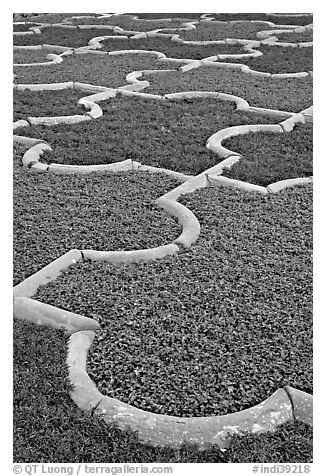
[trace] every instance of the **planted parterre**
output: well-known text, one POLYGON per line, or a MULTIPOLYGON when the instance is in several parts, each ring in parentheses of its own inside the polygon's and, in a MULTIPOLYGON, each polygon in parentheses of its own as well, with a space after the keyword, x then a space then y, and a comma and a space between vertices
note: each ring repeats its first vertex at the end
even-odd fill
POLYGON ((271 29, 272 27, 263 22, 259 23, 248 23, 250 22, 232 23, 217 22, 211 21, 203 20, 198 24, 197 24, 195 29, 180 32, 180 36, 183 40, 192 41, 207 41, 222 40, 227 38, 238 39, 258 40, 257 35, 259 31, 271 29))
POLYGON ((298 33, 296 32, 291 32, 277 33, 276 35, 278 39, 279 42, 299 43, 304 42, 312 42, 313 40, 313 30, 306 30, 308 31, 298 33))
POLYGON ((116 26, 123 29, 123 30, 139 32, 148 31, 159 29, 172 28, 180 28, 181 22, 173 19, 169 21, 167 20, 162 21, 154 20, 156 21, 138 19, 134 19, 126 15, 117 15, 113 16, 95 19, 86 19, 80 20, 79 18, 70 20, 72 24, 92 24, 94 23, 99 24, 116 26))
MULTIPOLYGON (((303 47, 265 46, 259 46, 258 50, 264 54, 255 58, 237 59, 235 62, 243 63, 250 67, 253 70, 274 74, 287 73, 308 72, 313 70, 313 47, 303 47)), ((229 58, 228 57, 227 62, 234 62, 234 60, 229 58)))
POLYGON ((312 124, 300 124, 293 131, 279 134, 260 132, 236 136, 230 138, 223 142, 223 146, 233 151, 242 155, 239 161, 229 169, 223 171, 223 175, 231 178, 264 186, 282 180, 291 178, 312 176, 313 170, 313 128, 312 124))
POLYGON ((164 53, 167 57, 174 58, 200 59, 219 54, 242 54, 246 53, 240 45, 191 45, 172 42, 170 38, 161 38, 149 37, 151 38, 139 39, 108 39, 101 42, 103 46, 103 50, 109 51, 113 51, 126 49, 145 50, 152 50, 164 53))
POLYGON ((206 140, 218 130, 235 125, 276 123, 275 119, 235 110, 235 105, 231 102, 207 98, 200 98, 177 101, 155 101, 155 108, 152 101, 129 97, 116 97, 100 104, 104 114, 100 121, 90 121, 69 126, 62 124, 51 127, 45 126, 34 126, 15 130, 16 134, 44 140, 50 144, 54 151, 43 155, 47 162, 79 165, 106 164, 123 160, 127 157, 147 165, 161 167, 183 173, 195 175, 213 166, 221 160, 216 154, 206 148, 206 140))
POLYGON ((60 23, 66 19, 70 19, 73 16, 90 16, 90 17, 94 16, 98 16, 98 13, 43 13, 45 14, 33 15, 32 20, 36 22, 48 23, 52 24, 53 23, 60 23))
POLYGON ((81 91, 70 89, 64 89, 66 90, 42 91, 33 91, 25 90, 21 91, 15 90, 13 94, 13 117, 14 121, 30 117, 51 116, 49 117, 76 114, 83 114, 87 111, 83 106, 78 104, 78 100, 86 95, 85 91, 81 91))
POLYGON ((270 462, 310 462, 312 458, 312 429, 296 422, 280 427, 276 432, 263 435, 254 435, 243 438, 235 438, 232 448, 227 452, 221 452, 216 446, 204 451, 199 451, 196 446, 185 445, 179 450, 149 446, 140 443, 134 433, 117 429, 114 425, 108 425, 95 415, 86 414, 78 409, 68 395, 70 388, 67 372, 66 360, 67 338, 63 332, 14 321, 13 419, 14 424, 13 447, 13 461, 21 463, 41 462, 50 463, 116 463, 131 462, 135 463, 170 462, 181 463, 210 462, 214 463, 255 461, 270 462), (51 348, 51 358, 48 357, 51 348))
POLYGON ((41 34, 18 36, 14 36, 14 45, 27 45, 31 46, 34 45, 47 44, 63 46, 74 48, 87 46, 90 39, 98 36, 109 35, 114 35, 111 29, 107 28, 99 29, 98 28, 82 29, 77 28, 69 29, 62 27, 43 27, 41 34))
POLYGON ((14 164, 14 278, 15 284, 20 282, 72 248, 104 250, 125 250, 140 249, 168 244, 179 236, 180 228, 174 219, 153 205, 153 200, 178 184, 175 180, 161 174, 123 172, 114 174, 102 173, 93 173, 89 175, 72 175, 64 176, 51 174, 39 175, 22 168, 19 161, 23 150, 19 149, 14 164))
POLYGON ((289 384, 312 393, 311 307, 312 303, 311 257, 312 241, 312 187, 302 186, 273 195, 265 196, 224 188, 201 190, 182 199, 182 203, 195 213, 202 226, 200 238, 191 248, 174 257, 128 265, 80 261, 53 282, 37 291, 36 299, 98 320, 101 325, 89 354, 88 372, 102 393, 149 411, 187 417, 229 413, 247 408, 259 403, 278 388, 289 384))
MULTIPOLYGON (((47 56, 50 52, 50 51, 43 49, 34 49, 32 50, 27 49, 23 50, 14 50, 13 56, 13 60, 14 64, 18 64, 25 63, 23 64, 33 63, 50 62, 51 60, 47 58, 47 56)), ((53 53, 52 50, 51 53, 53 53)))
POLYGON ((41 84, 73 81, 114 88, 128 84, 125 78, 127 74, 135 70, 160 69, 174 69, 182 64, 158 61, 155 55, 146 53, 134 55, 135 54, 117 55, 112 56, 105 54, 95 54, 87 53, 83 54, 65 56, 63 62, 57 65, 46 66, 40 67, 14 68, 15 78, 15 83, 20 84, 41 84))
MULTIPOLYGON (((176 92, 187 91, 216 91, 235 95, 244 98, 252 106, 295 112, 299 112, 302 110, 311 106, 313 99, 313 81, 311 77, 295 78, 263 78, 244 73, 228 68, 219 67, 215 64, 204 66, 183 73, 182 71, 168 72, 147 75, 143 78, 150 82, 150 86, 144 90, 145 92, 162 95, 176 92)), ((255 120, 258 116, 254 116, 255 120)))
POLYGON ((295 25, 302 26, 310 24, 313 22, 313 14, 308 14, 303 16, 299 15, 270 15, 267 13, 221 13, 217 14, 213 12, 210 16, 219 21, 238 21, 242 20, 253 21, 268 21, 273 23, 276 25, 295 25))
POLYGON ((37 23, 29 22, 27 23, 18 23, 13 25, 13 32, 25 32, 29 30, 30 28, 35 27, 39 27, 39 24, 37 23))

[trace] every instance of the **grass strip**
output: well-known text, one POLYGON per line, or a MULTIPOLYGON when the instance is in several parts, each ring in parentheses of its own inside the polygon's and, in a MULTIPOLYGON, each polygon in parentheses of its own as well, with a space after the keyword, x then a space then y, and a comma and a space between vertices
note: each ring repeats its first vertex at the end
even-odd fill
POLYGON ((25 119, 29 116, 35 117, 46 116, 52 117, 57 116, 77 114, 84 114, 87 110, 82 106, 77 104, 79 99, 87 95, 87 92, 68 89, 69 90, 38 91, 31 91, 27 90, 21 91, 14 91, 13 96, 13 109, 14 121, 21 119, 25 119))
POLYGON ((146 75, 146 79, 150 82, 150 87, 144 91, 155 94, 165 94, 183 91, 216 91, 231 94, 242 97, 248 101, 251 106, 261 107, 294 112, 298 112, 312 105, 313 99, 313 82, 311 77, 301 78, 278 79, 274 78, 263 78, 243 73, 233 70, 211 66, 204 66, 184 73, 180 71, 158 74, 146 75))
POLYGON ((128 40, 109 39, 102 42, 103 48, 108 51, 113 51, 125 49, 137 49, 152 50, 162 52, 168 57, 175 58, 200 59, 219 54, 242 54, 246 52, 239 46, 225 45, 186 45, 188 44, 181 45, 166 38, 144 38, 146 39, 128 40))
POLYGON ((206 141, 212 134, 226 127, 243 124, 272 123, 273 119, 235 110, 235 105, 229 102, 202 98, 176 102, 164 101, 157 102, 147 101, 141 99, 117 97, 100 103, 104 114, 100 120, 71 125, 68 129, 64 124, 51 127, 43 126, 34 126, 20 130, 16 133, 45 140, 51 145, 53 151, 44 155, 48 162, 71 164, 90 164, 111 163, 131 158, 146 165, 158 166, 180 172, 196 175, 222 160, 214 153, 206 148, 206 141))
POLYGON ((125 79, 127 74, 133 71, 152 69, 174 69, 181 65, 177 63, 161 62, 156 59, 153 55, 143 54, 133 55, 131 54, 114 56, 85 54, 86 55, 75 55, 67 56, 62 63, 58 65, 54 65, 37 68, 14 68, 14 72, 17 76, 14 81, 19 84, 37 84, 73 81, 114 88, 128 84, 125 79))
POLYGON ((208 21, 204 21, 196 25, 196 30, 192 30, 180 32, 180 36, 183 40, 200 41, 207 41, 222 40, 227 38, 240 39, 247 39, 258 40, 257 36, 257 32, 270 29, 271 27, 263 23, 250 23, 246 22, 234 24, 226 23, 216 23, 208 21))
POLYGON ((140 249, 168 244, 178 237, 181 230, 173 218, 153 205, 152 201, 178 184, 175 180, 160 174, 125 172, 114 174, 95 173, 83 176, 75 175, 61 176, 49 174, 34 174, 21 168, 17 157, 14 163, 14 280, 17 284, 72 248, 104 250, 127 250, 140 249))
POLYGON ((195 213, 201 224, 201 237, 192 247, 177 256, 151 262, 125 265, 81 261, 51 284, 39 289, 36 299, 97 319, 102 327, 95 340, 88 359, 88 373, 103 393, 146 410, 180 416, 202 416, 224 414, 245 409, 259 403, 279 388, 288 385, 312 393, 312 275, 312 186, 300 186, 268 197, 225 188, 205 189, 185 197, 182 202, 195 213))
MULTIPOLYGON (((244 63, 252 69, 263 72, 267 72, 272 74, 285 73, 307 72, 313 70, 313 48, 311 47, 299 48, 272 46, 259 47, 259 49, 264 55, 253 58, 249 58, 245 60, 241 59, 236 60, 236 62, 244 63)), ((227 59, 226 62, 233 62, 233 59, 227 59)))
POLYGON ((269 462, 310 462, 312 449, 311 445, 312 431, 297 423, 279 428, 275 434, 255 435, 241 439, 236 438, 232 447, 227 453, 222 453, 216 446, 202 452, 190 445, 184 445, 181 450, 155 448, 139 443, 135 434, 118 430, 114 425, 107 425, 97 417, 86 414, 78 409, 68 395, 69 387, 66 363, 65 365, 67 340, 65 335, 60 332, 15 321, 14 325, 13 420, 13 462, 31 463, 36 461, 40 463, 150 463, 154 462, 187 463, 264 461, 269 462))
POLYGON ((292 132, 279 134, 258 132, 233 137, 223 142, 223 146, 235 152, 239 153, 243 156, 238 163, 234 164, 231 169, 225 170, 224 175, 231 178, 265 186, 271 183, 289 178, 304 177, 310 177, 313 173, 313 128, 311 124, 297 126, 292 132))

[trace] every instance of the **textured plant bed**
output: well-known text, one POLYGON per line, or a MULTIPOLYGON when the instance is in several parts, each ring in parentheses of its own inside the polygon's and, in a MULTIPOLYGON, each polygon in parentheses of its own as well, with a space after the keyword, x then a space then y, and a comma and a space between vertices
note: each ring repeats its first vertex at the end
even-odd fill
POLYGON ((205 189, 183 198, 182 202, 196 214, 202 226, 200 238, 191 248, 175 257, 127 266, 104 263, 80 262, 52 283, 38 290, 36 299, 97 319, 103 327, 96 337, 88 359, 88 373, 103 393, 146 410, 180 416, 198 416, 224 414, 244 409, 259 403, 278 388, 288 384, 312 393, 311 353, 312 263, 312 187, 300 186, 268 197, 224 188, 205 189))
MULTIPOLYGON (((259 47, 259 49, 264 55, 254 58, 249 58, 245 60, 241 59, 237 60, 236 62, 244 63, 252 69, 258 71, 272 73, 272 74, 285 73, 307 72, 313 70, 313 47, 298 48, 274 46, 259 47)), ((234 61, 228 58, 227 62, 232 62, 234 61)))
POLYGON ((276 35, 278 39, 278 41, 283 42, 288 42, 292 43, 299 42, 312 42, 313 40, 313 30, 309 30, 301 33, 277 33, 276 35))
POLYGON ((16 32, 21 32, 30 31, 28 30, 32 27, 39 27, 39 25, 38 23, 34 23, 30 22, 26 24, 14 24, 13 27, 13 31, 16 32))
POLYGON ((313 463, 313 432, 312 428, 301 422, 294 421, 293 423, 288 423, 278 428, 274 433, 270 432, 265 434, 253 434, 243 437, 239 437, 234 438, 231 449, 227 455, 229 461, 235 463, 252 463, 253 461, 267 463, 313 463), (246 455, 246 448, 248 452, 246 455))
POLYGON ((313 172, 313 128, 311 124, 297 126, 292 132, 278 134, 257 132, 243 135, 235 136, 223 142, 223 146, 242 155, 241 159, 229 169, 224 171, 222 174, 228 177, 264 186, 274 182, 290 178, 305 177, 311 176, 313 172))
POLYGON ((219 54, 242 54, 247 53, 240 46, 224 45, 186 45, 188 44, 181 45, 178 43, 172 42, 171 39, 165 38, 147 38, 135 40, 131 39, 127 40, 109 39, 102 42, 103 50, 112 51, 126 49, 137 49, 152 50, 162 52, 168 57, 175 58, 200 59, 219 54))
POLYGON ((72 248, 103 250, 132 250, 168 244, 178 237, 180 230, 174 219, 165 212, 154 207, 151 201, 179 184, 175 180, 160 174, 153 175, 139 172, 124 172, 113 174, 69 175, 35 174, 24 170, 15 159, 14 166, 14 280, 16 284, 37 271, 72 248))
POLYGON ((13 55, 13 62, 17 64, 25 63, 23 64, 33 63, 50 62, 52 61, 46 57, 50 53, 48 52, 50 51, 41 49, 39 50, 14 50, 13 55))
POLYGON ((14 81, 19 84, 50 83, 73 81, 114 88, 128 84, 125 79, 126 75, 131 72, 136 70, 157 69, 173 69, 178 67, 179 65, 175 63, 161 62, 156 59, 154 55, 141 54, 135 55, 118 55, 116 56, 89 54, 67 56, 61 64, 38 69, 32 68, 14 68, 14 71, 17 76, 14 81))
POLYGON ((309 24, 313 22, 313 15, 305 16, 300 16, 300 14, 297 16, 277 16, 271 15, 264 13, 219 13, 221 14, 214 13, 216 14, 211 14, 215 20, 224 21, 236 21, 243 20, 268 21, 273 23, 277 25, 296 25, 301 26, 309 24))
POLYGON ((13 109, 14 121, 21 119, 25 119, 29 116, 33 117, 48 116, 59 116, 77 114, 84 114, 87 110, 82 106, 77 104, 79 99, 83 97, 88 93, 69 89, 68 90, 48 91, 31 91, 27 90, 21 91, 14 91, 13 96, 13 109))
POLYGON ((150 87, 144 91, 155 94, 165 94, 183 91, 216 91, 231 94, 242 97, 248 101, 251 106, 262 107, 294 112, 298 112, 310 106, 313 100, 313 82, 311 77, 282 79, 272 78, 263 78, 239 72, 234 70, 222 68, 215 66, 203 66, 184 73, 180 71, 157 74, 146 75, 146 79, 150 82, 150 87))
MULTIPOLYGON (((176 28, 180 27, 180 22, 176 21, 162 21, 164 22, 145 20, 135 20, 128 16, 121 15, 104 18, 96 19, 96 24, 106 24, 110 25, 117 26, 125 30, 136 31, 142 32, 145 31, 149 31, 164 28, 176 28)), ((79 20, 74 20, 77 22, 79 20)))
POLYGON ((71 47, 78 47, 87 46, 89 41, 94 37, 113 34, 111 30, 107 29, 69 29, 58 27, 48 27, 43 29, 41 34, 36 35, 14 36, 14 45, 34 45, 47 44, 71 47))
POLYGON ((86 414, 78 409, 68 395, 69 387, 67 368, 65 363, 67 350, 67 338, 62 332, 14 321, 13 421, 14 425, 13 450, 13 462, 30 463, 36 461, 47 463, 64 463, 68 460, 72 463, 121 463, 125 462, 144 463, 162 462, 175 463, 196 463, 253 462, 310 462, 312 455, 311 440, 313 431, 298 423, 289 424, 280 428, 274 433, 254 435, 243 438, 235 438, 232 447, 227 453, 223 453, 216 447, 203 451, 198 451, 195 446, 186 445, 179 450, 156 448, 139 443, 136 436, 130 432, 122 432, 113 425, 108 425, 94 415, 86 414), (31 430, 34 435, 31 439, 31 430))
POLYGON ((127 157, 147 165, 161 167, 188 174, 196 175, 222 160, 216 154, 206 148, 206 141, 215 132, 229 126, 246 124, 273 123, 274 119, 235 110, 234 104, 226 101, 199 98, 185 101, 156 101, 154 108, 153 101, 134 98, 119 97, 100 104, 104 114, 100 120, 72 125, 67 128, 64 124, 51 127, 43 126, 33 126, 22 129, 17 129, 16 133, 47 141, 54 150, 43 155, 48 162, 81 165, 111 163, 123 160, 127 157))
POLYGON ((174 13, 166 13, 168 12, 160 13, 153 13, 143 12, 139 13, 129 13, 129 15, 137 15, 140 19, 144 19, 148 20, 153 19, 170 18, 174 20, 177 19, 187 19, 189 22, 191 19, 195 20, 199 20, 202 13, 197 13, 199 12, 194 13, 188 12, 178 13, 172 12, 174 13))
POLYGON ((180 32, 180 35, 183 40, 200 41, 204 40, 207 41, 222 40, 227 38, 240 39, 248 39, 257 40, 257 32, 271 28, 267 25, 263 23, 252 23, 246 22, 233 24, 227 23, 216 23, 208 21, 204 21, 197 25, 195 30, 192 30, 180 32))
POLYGON ((33 16, 33 20, 36 22, 49 23, 60 23, 64 20, 71 17, 71 16, 86 15, 92 16, 98 14, 94 13, 43 13, 45 14, 41 14, 33 16))

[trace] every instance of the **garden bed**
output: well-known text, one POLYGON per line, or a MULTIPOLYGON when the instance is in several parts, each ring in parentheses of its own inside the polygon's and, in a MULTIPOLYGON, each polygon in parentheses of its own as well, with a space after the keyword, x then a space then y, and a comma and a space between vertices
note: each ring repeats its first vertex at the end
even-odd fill
MULTIPOLYGON (((268 46, 261 46, 257 49, 263 53, 263 55, 255 58, 247 58, 246 60, 240 59, 236 60, 235 62, 244 63, 252 69, 257 71, 266 72, 273 74, 284 73, 308 72, 313 70, 313 47, 307 47, 302 48, 294 47, 268 46)), ((223 61, 234 62, 232 59, 223 60, 223 61)))
POLYGON ((312 186, 300 186, 268 197, 224 188, 201 190, 182 199, 183 203, 194 212, 201 224, 201 234, 194 246, 175 257, 167 257, 157 261, 126 265, 81 261, 53 282, 37 290, 36 299, 98 320, 102 327, 96 337, 88 359, 88 373, 103 394, 152 412, 189 417, 224 414, 244 409, 259 403, 280 387, 287 384, 312 394, 312 342, 311 338, 312 278, 312 186))
POLYGON ((276 35, 278 39, 279 42, 287 42, 291 43, 302 42, 312 42, 313 40, 313 30, 309 30, 301 33, 285 33, 287 32, 281 33, 277 33, 276 35))
POLYGON ((114 35, 113 31, 107 28, 99 29, 68 29, 61 27, 47 27, 43 29, 41 34, 21 36, 14 36, 13 41, 15 45, 27 45, 31 46, 34 45, 47 44, 56 45, 74 48, 87 46, 90 40, 95 37, 106 35, 114 35))
POLYGON ((151 463, 155 462, 184 463, 265 462, 307 463, 312 461, 312 430, 303 424, 297 423, 288 424, 280 428, 274 433, 254 435, 235 439, 231 449, 226 453, 222 453, 216 446, 202 452, 190 445, 185 445, 179 450, 156 448, 140 443, 135 435, 130 432, 122 432, 113 425, 108 425, 94 415, 86 414, 77 408, 68 395, 69 387, 66 363, 67 345, 67 337, 61 332, 16 321, 14 325, 13 418, 14 422, 13 453, 13 462, 31 463, 36 461, 46 463, 123 463, 151 463))
POLYGON ((39 27, 39 25, 38 23, 34 23, 30 22, 31 23, 23 24, 14 24, 13 27, 13 32, 23 32, 30 31, 28 30, 32 27, 39 27))
POLYGON ((89 23, 87 19, 83 19, 81 23, 79 19, 72 20, 72 24, 89 24, 108 25, 117 26, 125 30, 136 31, 142 32, 145 31, 149 31, 164 28, 179 28, 181 23, 180 21, 157 21, 132 19, 131 17, 123 15, 118 15, 105 18, 90 19, 89 23))
POLYGON ((161 167, 188 174, 197 175, 220 161, 219 156, 206 148, 206 140, 217 131, 232 125, 275 123, 275 119, 235 110, 234 103, 207 98, 176 101, 155 101, 155 108, 152 100, 145 100, 137 98, 118 97, 100 103, 104 114, 101 119, 67 126, 62 124, 51 127, 45 126, 34 126, 16 130, 16 134, 46 140, 54 150, 44 155, 48 163, 83 164, 85 165, 111 163, 131 158, 146 165, 161 167))
POLYGON ((145 79, 150 82, 150 87, 146 88, 145 92, 156 94, 165 94, 184 91, 216 91, 231 94, 242 97, 248 101, 251 106, 261 107, 294 112, 298 112, 312 105, 313 99, 313 81, 311 77, 299 78, 263 78, 233 70, 212 65, 213 66, 203 66, 184 73, 180 71, 146 75, 145 79))
POLYGON ((14 283, 17 284, 72 248, 103 250, 126 250, 141 249, 168 244, 178 237, 181 231, 175 220, 165 212, 156 208, 152 203, 156 198, 178 185, 177 181, 161 174, 151 174, 138 172, 123 172, 114 174, 102 173, 95 173, 88 175, 72 175, 34 174, 21 167, 18 156, 14 162, 14 283))
POLYGON ((129 49, 137 49, 152 50, 162 52, 168 57, 175 58, 200 59, 219 54, 243 54, 247 52, 239 45, 235 46, 229 45, 193 45, 181 44, 173 42, 168 38, 145 38, 147 39, 128 40, 110 39, 100 42, 103 46, 103 50, 110 51, 129 49))
POLYGON ((252 23, 246 22, 233 24, 227 23, 216 23, 209 21, 201 21, 196 27, 196 29, 187 31, 180 32, 180 36, 183 40, 200 41, 206 41, 223 40, 227 38, 238 39, 245 39, 258 40, 257 35, 258 31, 267 30, 272 27, 268 27, 265 23, 252 23))
POLYGON ((154 55, 148 54, 139 54, 135 55, 131 54, 110 56, 105 54, 100 55, 88 53, 79 55, 73 55, 65 57, 62 63, 58 65, 47 66, 40 68, 14 68, 14 72, 17 76, 14 81, 18 84, 41 84, 71 81, 81 82, 89 84, 114 88, 130 84, 126 82, 126 75, 131 72, 136 70, 157 69, 172 69, 177 68, 180 64, 173 62, 162 62, 157 60, 154 55))
POLYGON ((16 63, 36 63, 49 62, 49 63, 53 60, 48 59, 47 56, 50 52, 49 50, 43 49, 39 49, 35 50, 14 50, 13 55, 13 62, 16 63))
POLYGON ((313 15, 305 16, 277 16, 271 15, 264 13, 222 13, 218 14, 211 13, 212 17, 216 20, 223 21, 238 21, 243 20, 260 21, 258 20, 271 22, 277 25, 294 25, 303 26, 309 24, 313 22, 313 15))
POLYGON ((13 97, 13 120, 15 121, 29 117, 41 117, 48 116, 52 117, 57 116, 79 114, 83 114, 87 111, 83 106, 77 104, 79 99, 87 95, 88 92, 69 89, 68 90, 40 91, 32 91, 26 90, 20 91, 14 90, 13 97))
POLYGON ((312 124, 306 124, 304 125, 298 125, 293 131, 279 134, 260 132, 236 136, 223 141, 223 146, 233 151, 242 155, 242 158, 228 170, 223 171, 223 176, 265 186, 271 183, 290 178, 313 176, 313 128, 312 124))

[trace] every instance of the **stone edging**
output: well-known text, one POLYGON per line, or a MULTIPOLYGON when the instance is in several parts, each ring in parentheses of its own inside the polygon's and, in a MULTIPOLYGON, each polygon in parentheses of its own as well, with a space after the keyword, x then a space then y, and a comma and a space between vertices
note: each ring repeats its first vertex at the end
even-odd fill
POLYGON ((109 424, 115 423, 122 430, 130 429, 136 431, 141 442, 160 446, 169 446, 177 449, 186 442, 199 445, 199 449, 204 449, 214 444, 221 448, 225 449, 229 447, 233 436, 237 434, 264 432, 274 430, 277 426, 296 419, 312 425, 312 396, 291 387, 280 388, 272 395, 258 405, 242 411, 221 416, 182 418, 167 415, 163 415, 141 410, 131 405, 123 403, 117 399, 108 397, 100 393, 88 375, 86 369, 87 353, 96 334, 91 331, 75 332, 70 338, 67 361, 70 378, 73 388, 70 393, 71 397, 80 409, 98 414, 109 424))

